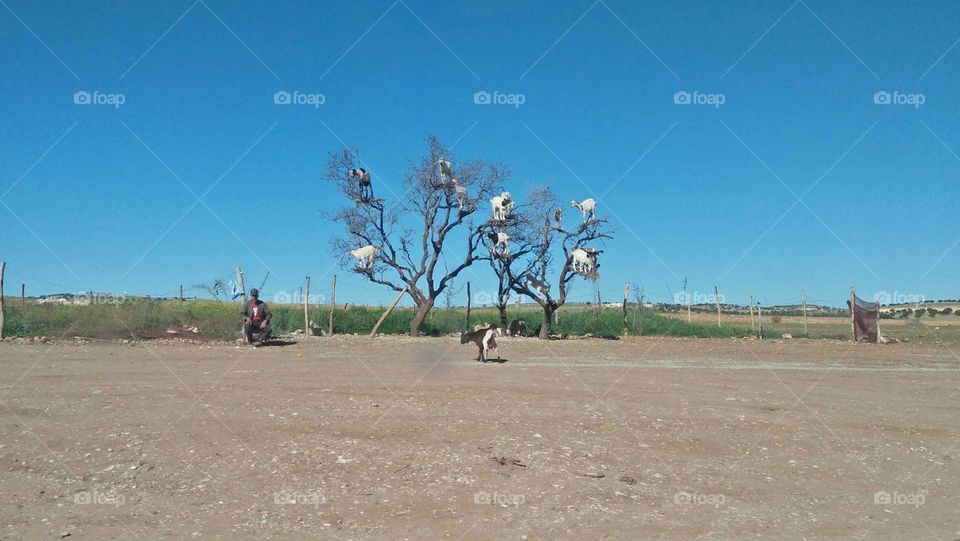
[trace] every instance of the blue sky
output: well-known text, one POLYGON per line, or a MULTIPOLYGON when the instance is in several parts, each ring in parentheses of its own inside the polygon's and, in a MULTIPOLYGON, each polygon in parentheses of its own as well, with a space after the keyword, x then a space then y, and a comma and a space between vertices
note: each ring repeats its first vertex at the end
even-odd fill
MULTIPOLYGON (((30 294, 99 290, 161 295, 227 275, 238 263, 255 284, 271 269, 266 294, 295 290, 309 273, 322 294, 338 273, 338 301, 385 304, 393 294, 335 267, 328 240, 338 229, 323 217, 341 202, 322 179, 327 153, 346 144, 358 149, 377 177, 378 196, 400 193, 405 164, 425 151, 424 136, 435 132, 463 158, 503 161, 515 172, 508 189, 517 196, 537 184, 550 184, 563 201, 594 196, 617 232, 603 254, 600 288, 607 300, 620 294, 624 280, 643 284, 652 300, 668 300, 688 276, 690 291, 709 294, 717 283, 728 302, 744 302, 749 294, 770 304, 796 302, 803 287, 812 302, 841 305, 851 284, 866 298, 880 293, 956 299, 960 254, 957 223, 960 168, 960 3, 840 3, 818 0, 759 2, 392 2, 250 2, 199 1, 88 3, 3 0, 0 4, 0 117, 0 258, 7 261, 6 293, 15 295, 24 281, 30 294), (275 105, 272 96, 280 90, 325 96, 323 105, 275 105), (522 106, 473 103, 477 91, 524 95, 522 106), (73 103, 77 91, 124 96, 121 106, 73 103), (723 104, 675 104, 676 92, 723 104), (878 91, 908 103, 874 103, 878 91)), ((490 269, 481 264, 462 276, 477 292, 494 286, 490 269)), ((575 286, 575 299, 590 299, 592 287, 583 281, 575 286)))

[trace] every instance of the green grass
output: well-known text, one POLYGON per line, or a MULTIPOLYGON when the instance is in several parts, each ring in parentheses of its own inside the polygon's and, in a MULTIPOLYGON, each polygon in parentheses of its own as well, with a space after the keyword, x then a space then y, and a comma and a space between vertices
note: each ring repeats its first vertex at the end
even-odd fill
MULTIPOLYGON (((6 309, 5 333, 9 336, 80 336, 100 338, 129 338, 133 336, 159 336, 171 325, 181 323, 197 325, 202 336, 227 339, 239 336, 240 319, 238 304, 209 301, 174 301, 136 300, 115 304, 86 305, 14 304, 6 309)), ((703 323, 691 323, 646 310, 641 316, 635 309, 628 312, 628 331, 633 336, 639 335, 641 318, 643 335, 713 337, 745 336, 750 334, 749 327, 731 324, 721 328, 703 323)), ((552 333, 578 335, 589 333, 599 336, 620 336, 624 330, 621 310, 605 309, 597 312, 589 307, 571 305, 560 310, 558 323, 551 328, 552 333)), ((345 310, 337 309, 334 319, 334 332, 340 334, 368 334, 384 310, 380 307, 351 306, 345 310)), ((421 333, 429 335, 442 335, 461 332, 465 326, 465 310, 461 308, 434 308, 421 326, 421 333)), ((282 333, 303 329, 303 308, 295 305, 271 305, 274 329, 282 333)), ((414 315, 413 309, 400 307, 394 310, 381 327, 382 334, 406 334, 414 315)), ((531 335, 541 322, 542 312, 534 305, 507 310, 509 319, 524 318, 531 335)), ((471 324, 499 323, 499 315, 495 308, 480 308, 472 311, 471 324)), ((326 330, 329 307, 310 307, 310 318, 326 330)))

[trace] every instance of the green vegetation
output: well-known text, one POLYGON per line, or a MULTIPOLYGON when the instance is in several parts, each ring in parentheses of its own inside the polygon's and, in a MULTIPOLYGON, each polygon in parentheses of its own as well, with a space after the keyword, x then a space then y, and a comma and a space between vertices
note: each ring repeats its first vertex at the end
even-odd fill
MULTIPOLYGON (((239 304, 207 301, 132 300, 117 304, 71 305, 40 304, 12 305, 7 308, 5 330, 7 336, 79 336, 101 338, 160 337, 172 324, 196 324, 202 336, 225 339, 238 338, 240 325, 239 304)), ((632 310, 628 312, 629 335, 639 335, 642 320, 643 335, 711 337, 747 336, 751 334, 750 328, 741 324, 725 325, 721 328, 709 324, 688 322, 648 310, 642 312, 632 310)), ((598 336, 622 335, 623 317, 621 310, 609 309, 597 311, 588 306, 568 306, 559 312, 557 325, 551 331, 558 334, 582 335, 588 333, 598 336)), ((338 307, 334 320, 334 333, 368 334, 384 310, 379 307, 351 306, 345 310, 338 307)), ((421 329, 426 335, 441 335, 460 332, 465 326, 465 310, 461 308, 437 308, 430 312, 421 329)), ((303 329, 303 308, 295 305, 271 305, 274 329, 280 333, 303 329)), ((407 334, 415 314, 413 308, 396 308, 380 329, 381 334, 407 334)), ((522 318, 526 321, 529 334, 533 334, 543 317, 538 307, 529 306, 507 311, 509 319, 522 318)), ((472 311, 471 324, 499 322, 499 315, 495 308, 480 308, 472 311)), ((324 306, 310 308, 310 318, 325 329, 330 308, 324 306)))

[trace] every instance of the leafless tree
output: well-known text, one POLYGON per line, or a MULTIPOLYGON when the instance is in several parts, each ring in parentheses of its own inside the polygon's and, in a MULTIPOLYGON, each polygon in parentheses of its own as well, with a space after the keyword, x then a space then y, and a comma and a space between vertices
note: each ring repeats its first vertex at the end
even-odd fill
POLYGON ((497 290, 496 305, 499 312, 500 326, 506 332, 509 324, 507 314, 507 307, 512 293, 516 292, 515 286, 522 287, 526 277, 521 274, 511 274, 511 269, 519 265, 537 248, 539 240, 539 209, 536 198, 529 203, 520 205, 513 210, 507 223, 498 223, 490 228, 488 235, 484 237, 483 244, 489 255, 486 259, 497 278, 497 290), (509 251, 505 252, 497 247, 496 236, 500 231, 509 235, 509 251))
POLYGON ((329 216, 332 221, 343 224, 346 232, 333 239, 333 246, 344 268, 349 268, 373 282, 399 292, 406 288, 417 309, 410 326, 410 336, 418 336, 421 325, 438 298, 458 275, 476 261, 487 256, 479 248, 490 227, 483 209, 489 207, 486 200, 499 191, 509 176, 509 171, 501 164, 481 161, 459 162, 435 135, 427 136, 428 151, 418 161, 410 163, 404 179, 405 194, 397 201, 387 205, 385 200, 365 197, 357 183, 349 177, 349 170, 359 166, 357 154, 349 148, 331 153, 325 177, 351 202, 329 216), (349 250, 367 245, 376 246, 377 254, 373 265, 353 268, 349 250), (458 185, 466 189, 467 197, 461 202, 451 180, 441 176, 438 163, 441 158, 452 162, 458 185), (469 219, 479 210, 482 222, 475 224, 469 219), (456 259, 448 266, 444 256, 456 259), (463 242, 461 250, 451 246, 463 242))
POLYGON ((560 209, 558 198, 547 188, 541 188, 534 192, 525 208, 526 217, 523 223, 527 229, 525 236, 530 243, 530 251, 522 257, 515 258, 505 265, 506 279, 514 292, 525 295, 539 304, 543 312, 543 320, 540 327, 539 339, 548 339, 554 313, 566 303, 570 282, 578 276, 594 279, 598 277, 596 268, 584 276, 574 268, 572 251, 577 248, 597 248, 602 246, 604 241, 613 237, 606 218, 593 218, 568 228, 556 220, 556 209, 560 209), (528 276, 546 286, 538 290, 527 280, 528 276), (559 270, 553 265, 555 256, 560 264, 559 270), (549 278, 551 275, 556 277, 552 286, 549 278))

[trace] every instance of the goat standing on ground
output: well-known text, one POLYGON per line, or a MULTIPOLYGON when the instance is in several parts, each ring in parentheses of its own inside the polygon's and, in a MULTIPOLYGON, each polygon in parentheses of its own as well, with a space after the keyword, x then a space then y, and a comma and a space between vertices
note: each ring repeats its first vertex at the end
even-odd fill
POLYGON ((526 336, 527 330, 525 320, 517 318, 513 320, 510 324, 508 333, 510 337, 521 336, 526 336))
POLYGON ((372 245, 369 245, 350 251, 350 255, 358 260, 358 268, 364 271, 372 269, 377 251, 376 247, 372 245))
POLYGON ((492 219, 495 221, 506 221, 510 212, 514 207, 514 203, 509 192, 504 191, 501 194, 490 199, 492 207, 492 219))
POLYGON ((497 325, 490 325, 489 327, 461 334, 461 344, 465 344, 469 342, 473 342, 478 346, 479 352, 477 361, 487 362, 489 351, 493 350, 497 352, 497 359, 500 359, 499 353, 495 339, 498 329, 497 325))
POLYGON ((361 200, 368 200, 373 197, 372 182, 370 173, 366 169, 361 167, 362 168, 353 168, 349 170, 348 175, 349 177, 354 179, 358 182, 361 200))
POLYGON ((596 202, 592 197, 579 202, 575 201, 571 201, 571 206, 582 211, 582 219, 584 223, 588 221, 588 215, 590 220, 595 220, 596 202))

